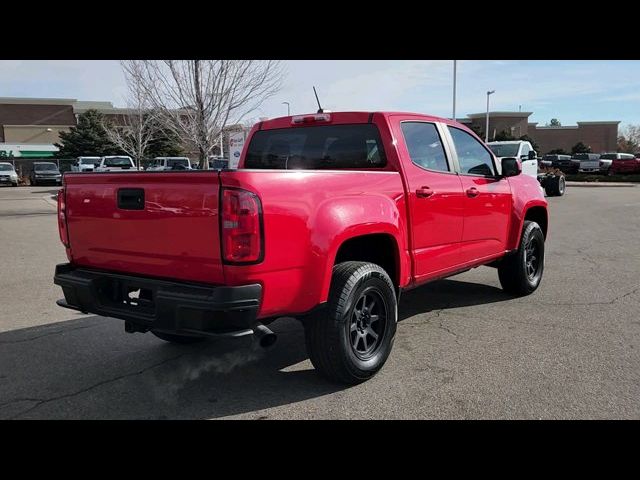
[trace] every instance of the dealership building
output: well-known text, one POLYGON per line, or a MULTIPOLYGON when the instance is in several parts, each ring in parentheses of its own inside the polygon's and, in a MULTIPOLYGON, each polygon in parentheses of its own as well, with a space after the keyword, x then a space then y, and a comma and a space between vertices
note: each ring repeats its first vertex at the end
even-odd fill
MULTIPOLYGON (((115 108, 111 102, 93 101, 81 101, 74 99, 31 98, 0 98, 0 157, 29 158, 55 157, 58 149, 53 145, 59 141, 59 134, 76 125, 78 116, 90 109, 95 109, 117 121, 117 117, 127 113, 127 109, 115 108)), ((540 153, 545 153, 554 149, 563 149, 569 152, 576 143, 581 142, 590 147, 594 153, 612 152, 616 150, 619 121, 591 121, 577 122, 577 125, 555 127, 543 126, 527 121, 533 112, 489 112, 489 139, 502 132, 507 132, 517 138, 527 134, 539 145, 540 153)), ((477 113, 457 120, 484 133, 486 117, 486 113, 477 113)), ((198 156, 192 149, 188 149, 188 156, 198 156)), ((225 129, 230 131, 236 130, 239 125, 225 129)))
MULTIPOLYGON (((537 143, 541 154, 557 149, 562 149, 570 153, 573 146, 580 142, 590 147, 592 152, 596 153, 615 152, 617 147, 618 127, 620 121, 583 121, 571 126, 539 126, 534 122, 529 122, 529 118, 532 112, 502 112, 489 112, 489 141, 499 133, 506 132, 516 138, 527 135, 537 143)), ((456 120, 482 133, 483 139, 486 125, 486 113, 476 113, 456 120)))

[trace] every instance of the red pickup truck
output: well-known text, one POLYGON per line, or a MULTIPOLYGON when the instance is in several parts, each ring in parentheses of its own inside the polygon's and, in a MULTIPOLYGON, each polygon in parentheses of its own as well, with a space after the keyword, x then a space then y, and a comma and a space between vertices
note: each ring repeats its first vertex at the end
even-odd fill
POLYGON ((467 127, 450 120, 420 114, 383 112, 345 112, 302 115, 264 121, 252 127, 237 170, 113 173, 66 173, 58 198, 59 233, 70 263, 57 265, 54 282, 63 288, 62 307, 123 319, 126 332, 150 332, 167 341, 189 343, 213 336, 256 335, 263 346, 273 343, 276 337, 266 325, 278 317, 293 316, 303 320, 308 352, 315 368, 324 376, 339 382, 356 383, 370 378, 383 366, 392 348, 398 316, 397 305, 402 291, 482 265, 496 266, 503 289, 513 295, 528 295, 538 288, 544 268, 544 245, 548 225, 547 204, 537 179, 522 174, 517 158, 506 158, 499 164, 489 148, 467 127))

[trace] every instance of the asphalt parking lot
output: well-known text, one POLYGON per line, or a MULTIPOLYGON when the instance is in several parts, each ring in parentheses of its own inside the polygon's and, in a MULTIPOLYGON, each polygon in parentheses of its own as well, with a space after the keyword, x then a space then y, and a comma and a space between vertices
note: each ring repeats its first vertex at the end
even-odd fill
POLYGON ((273 419, 490 419, 640 418, 640 188, 568 188, 566 197, 549 199, 551 217, 545 271, 541 287, 530 297, 514 299, 501 292, 496 271, 486 266, 409 292, 401 299, 399 328, 392 354, 384 369, 370 382, 350 388, 333 385, 316 376, 305 352, 302 327, 295 319, 280 319, 271 326, 280 336, 275 346, 264 352, 249 339, 212 341, 194 346, 171 346, 148 334, 126 334, 121 320, 79 314, 54 305, 62 293, 52 282, 54 264, 67 261, 57 233, 55 206, 51 199, 56 187, 0 188, 0 419, 201 419, 224 418, 273 419))

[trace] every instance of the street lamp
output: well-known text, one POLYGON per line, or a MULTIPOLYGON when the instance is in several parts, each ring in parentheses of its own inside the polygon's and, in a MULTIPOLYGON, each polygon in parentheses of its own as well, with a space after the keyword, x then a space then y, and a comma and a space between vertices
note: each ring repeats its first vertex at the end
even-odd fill
POLYGON ((286 104, 287 106, 287 116, 290 116, 290 103, 288 102, 282 102, 282 104, 286 104))
POLYGON ((485 139, 485 143, 489 142, 488 141, 489 129, 489 96, 494 93, 495 93, 495 90, 490 90, 492 91, 487 91, 487 101, 486 120, 485 139))

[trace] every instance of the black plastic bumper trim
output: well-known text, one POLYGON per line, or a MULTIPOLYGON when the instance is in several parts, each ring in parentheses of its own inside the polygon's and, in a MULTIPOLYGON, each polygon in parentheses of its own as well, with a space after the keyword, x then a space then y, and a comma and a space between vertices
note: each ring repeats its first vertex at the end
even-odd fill
POLYGON ((56 302, 59 306, 89 313, 121 319, 139 326, 141 331, 152 330, 208 335, 238 336, 247 335, 256 323, 263 287, 259 284, 236 286, 214 286, 136 276, 76 267, 68 263, 56 265, 54 283, 62 287, 65 299, 56 302), (130 297, 129 292, 139 290, 145 294, 138 299, 130 297))

